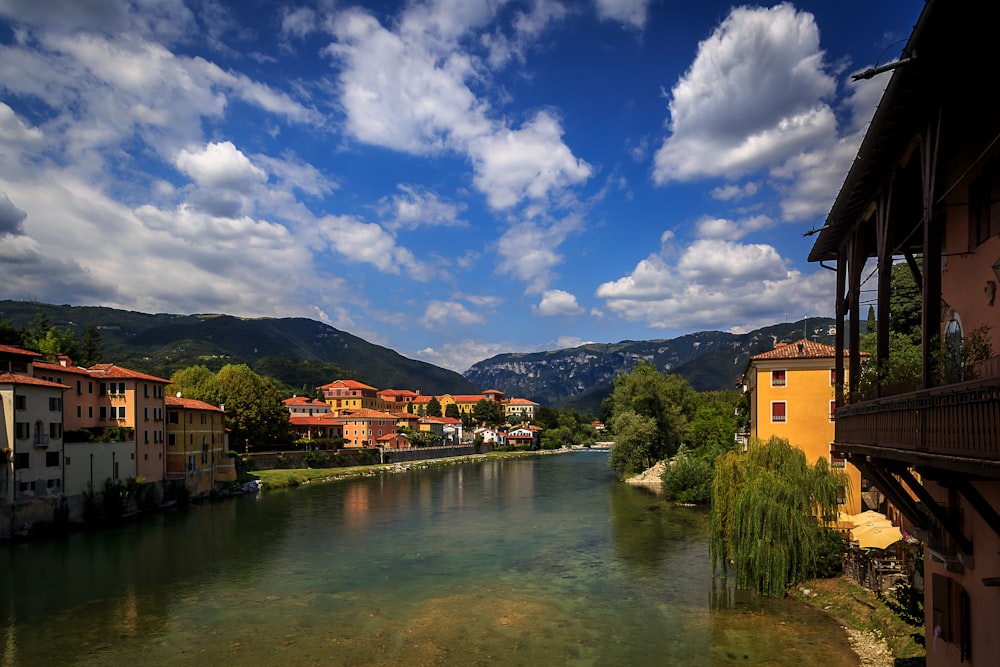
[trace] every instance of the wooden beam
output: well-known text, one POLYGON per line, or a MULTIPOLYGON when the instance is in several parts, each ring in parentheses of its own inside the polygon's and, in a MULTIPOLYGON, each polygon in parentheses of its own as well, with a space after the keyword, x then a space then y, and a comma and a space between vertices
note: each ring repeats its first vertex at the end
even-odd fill
POLYGON ((966 478, 954 478, 953 480, 949 480, 948 484, 952 485, 969 503, 982 518, 998 537, 1000 537, 1000 514, 996 510, 966 478))
POLYGON ((883 385, 888 370, 890 339, 890 301, 892 266, 892 254, 889 245, 889 233, 891 216, 892 182, 890 180, 889 191, 879 196, 879 205, 876 211, 876 236, 878 271, 877 298, 877 319, 876 352, 877 366, 876 379, 877 397, 882 397, 883 385))
POLYGON ((873 480, 878 488, 901 513, 915 526, 924 531, 928 530, 929 516, 921 510, 906 491, 892 475, 881 468, 881 463, 872 461, 865 457, 851 457, 851 462, 860 469, 869 479, 873 480))
POLYGON ((836 318, 835 339, 836 356, 835 361, 835 397, 836 407, 844 406, 844 384, 845 374, 844 355, 845 339, 844 330, 845 318, 847 310, 846 299, 847 251, 842 245, 838 252, 836 279, 836 290, 835 313, 836 318))
POLYGON ((962 533, 961 526, 955 526, 947 512, 913 476, 907 468, 900 468, 893 471, 901 480, 920 500, 937 522, 952 539, 964 554, 971 557, 973 553, 973 546, 971 541, 962 533))

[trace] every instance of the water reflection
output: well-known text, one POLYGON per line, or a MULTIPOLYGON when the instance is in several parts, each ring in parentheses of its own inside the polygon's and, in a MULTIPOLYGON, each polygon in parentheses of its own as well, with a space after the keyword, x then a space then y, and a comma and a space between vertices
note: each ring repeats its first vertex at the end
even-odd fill
POLYGON ((532 459, 446 467, 307 487, 205 507, 113 531, 0 549, 0 612, 7 622, 0 664, 117 664, 198 665, 251 661, 269 665, 427 665, 431 664, 580 665, 795 665, 819 662, 838 667, 851 657, 824 619, 802 620, 801 607, 779 600, 771 607, 716 590, 707 558, 706 514, 703 510, 671 507, 644 492, 616 482, 603 454, 584 453, 532 459), (798 648, 799 635, 821 649, 798 648))

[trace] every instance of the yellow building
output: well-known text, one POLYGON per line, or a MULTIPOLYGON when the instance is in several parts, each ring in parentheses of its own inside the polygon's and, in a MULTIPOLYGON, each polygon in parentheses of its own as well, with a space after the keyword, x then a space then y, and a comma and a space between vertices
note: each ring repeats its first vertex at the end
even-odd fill
POLYGON ((235 481, 236 477, 234 462, 227 454, 224 411, 220 408, 199 400, 178 397, 165 397, 167 438, 166 480, 183 480, 191 495, 202 496, 210 492, 216 484, 235 481))
POLYGON ((749 437, 766 440, 773 436, 784 438, 804 451, 810 465, 822 457, 834 468, 843 469, 849 477, 851 487, 845 495, 843 511, 852 514, 861 513, 861 477, 857 468, 831 455, 831 445, 834 439, 834 423, 836 374, 835 370, 836 348, 807 339, 780 345, 775 348, 751 357, 743 379, 743 386, 749 397, 750 413, 749 437))

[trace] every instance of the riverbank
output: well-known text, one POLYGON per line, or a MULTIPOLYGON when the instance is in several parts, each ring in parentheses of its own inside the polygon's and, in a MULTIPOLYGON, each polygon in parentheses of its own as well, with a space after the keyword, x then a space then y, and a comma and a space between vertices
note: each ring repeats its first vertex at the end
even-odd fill
POLYGON ((480 461, 514 459, 579 451, 570 449, 494 452, 464 456, 418 460, 404 463, 382 464, 336 468, 281 469, 254 471, 250 473, 259 480, 262 491, 296 487, 301 485, 388 474, 404 473, 412 470, 461 464, 480 461))
POLYGON ((818 579, 804 582, 791 591, 789 595, 803 603, 828 613, 845 627, 852 648, 859 657, 861 667, 914 667, 925 664, 926 650, 913 639, 913 633, 923 634, 923 628, 909 625, 903 621, 893 612, 872 592, 843 577, 829 579, 818 579))

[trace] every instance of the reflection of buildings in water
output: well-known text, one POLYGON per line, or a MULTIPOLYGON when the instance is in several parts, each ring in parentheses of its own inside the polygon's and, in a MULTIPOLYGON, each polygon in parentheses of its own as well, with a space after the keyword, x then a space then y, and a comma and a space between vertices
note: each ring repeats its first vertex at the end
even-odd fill
POLYGON ((371 487, 366 484, 351 484, 348 488, 344 498, 344 522, 345 528, 352 529, 356 529, 361 527, 367 523, 370 507, 370 497, 371 487))
POLYGON ((139 617, 138 604, 134 588, 131 584, 126 587, 124 597, 121 602, 121 620, 118 625, 120 635, 129 637, 138 635, 139 617))

